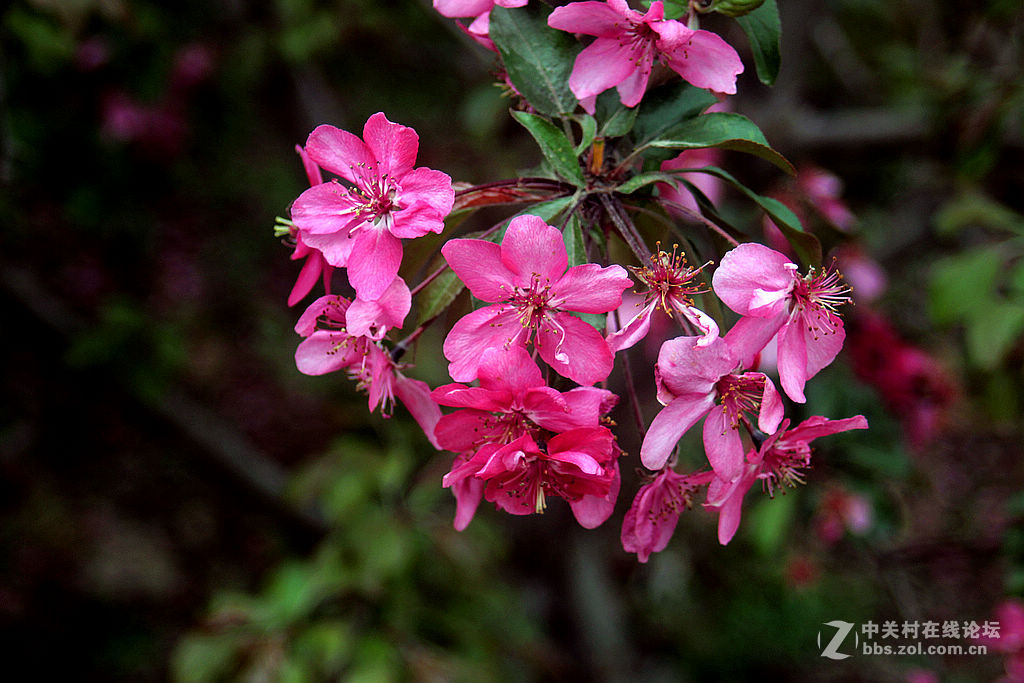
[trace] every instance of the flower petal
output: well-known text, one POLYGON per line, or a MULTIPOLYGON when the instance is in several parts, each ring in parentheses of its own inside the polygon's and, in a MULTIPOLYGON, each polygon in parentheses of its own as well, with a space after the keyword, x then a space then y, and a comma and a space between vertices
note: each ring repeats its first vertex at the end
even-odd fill
POLYGON ((505 267, 501 259, 501 246, 484 240, 474 239, 453 239, 444 244, 441 251, 447 263, 475 297, 489 303, 494 303, 507 300, 511 296, 515 274, 505 267))
POLYGON ((444 356, 449 360, 449 374, 456 382, 469 382, 477 378, 479 364, 484 352, 489 348, 520 343, 525 331, 520 322, 515 308, 499 304, 479 309, 468 314, 456 322, 445 340, 443 347, 444 356))
POLYGON ((403 253, 401 241, 381 226, 375 226, 370 229, 365 229, 356 234, 348 263, 348 277, 359 298, 367 300, 377 299, 383 294, 396 278, 401 262, 403 253))
POLYGON ((362 137, 380 165, 378 171, 381 176, 386 174, 399 181, 413 168, 418 150, 418 135, 412 128, 389 121, 383 113, 379 112, 370 117, 364 126, 362 137))
POLYGON ((369 147, 355 135, 330 125, 321 125, 312 131, 307 140, 305 150, 310 159, 321 167, 357 185, 362 175, 361 169, 375 166, 377 161, 369 147))
POLYGON ((784 254, 757 243, 744 243, 726 253, 712 278, 713 289, 718 297, 730 308, 741 315, 750 315, 760 317, 774 317, 785 309, 795 281, 795 266, 784 254))
POLYGON ((614 356, 601 334, 592 326, 568 313, 556 312, 546 317, 539 325, 535 345, 541 356, 555 371, 581 385, 591 385, 607 378, 614 366, 614 356))
POLYGON ((642 443, 640 454, 642 463, 647 469, 659 470, 664 467, 677 443, 686 431, 714 407, 714 397, 709 394, 691 394, 677 397, 661 410, 651 423, 642 443))
POLYGON ((552 305, 565 310, 596 314, 610 312, 622 304, 622 293, 633 284, 623 267, 616 265, 605 267, 592 263, 570 267, 552 287, 552 305))
POLYGON ((536 275, 542 283, 554 283, 565 273, 568 263, 566 248, 560 231, 547 223, 539 217, 527 214, 512 219, 503 238, 500 251, 502 262, 508 270, 514 274, 514 284, 523 287, 530 287, 532 278, 536 275))

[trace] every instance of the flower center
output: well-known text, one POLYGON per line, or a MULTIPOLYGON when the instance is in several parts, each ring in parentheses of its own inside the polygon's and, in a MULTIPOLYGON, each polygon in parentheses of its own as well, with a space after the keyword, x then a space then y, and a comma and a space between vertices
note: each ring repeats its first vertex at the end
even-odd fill
POLYGON ((801 315, 816 338, 821 335, 834 334, 842 325, 838 311, 839 306, 852 302, 851 287, 843 282, 843 277, 836 267, 834 262, 826 269, 811 268, 806 276, 795 280, 792 294, 791 315, 801 315))
POLYGON ((732 429, 737 429, 741 418, 744 413, 756 413, 760 408, 764 390, 765 376, 759 373, 745 373, 740 375, 732 374, 723 376, 716 384, 716 389, 723 411, 730 417, 732 429))
POLYGON ((694 305, 693 295, 708 292, 703 287, 703 282, 694 282, 701 272, 711 261, 697 268, 689 267, 683 252, 677 253, 678 244, 673 244, 673 252, 669 254, 661 249, 659 241, 657 253, 650 256, 651 265, 639 268, 630 266, 630 269, 641 282, 649 288, 644 301, 658 300, 658 308, 671 315, 674 310, 680 310, 694 305))

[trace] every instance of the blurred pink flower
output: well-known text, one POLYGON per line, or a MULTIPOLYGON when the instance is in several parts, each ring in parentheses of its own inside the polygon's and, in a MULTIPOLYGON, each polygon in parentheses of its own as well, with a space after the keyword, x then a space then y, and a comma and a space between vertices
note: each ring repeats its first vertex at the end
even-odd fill
MULTIPOLYGON (((665 171, 686 168, 698 168, 720 164, 722 152, 716 148, 700 148, 698 149, 685 150, 675 157, 661 163, 660 170, 665 171)), ((657 186, 660 199, 670 213, 681 214, 674 204, 699 214, 700 208, 692 192, 684 188, 678 188, 667 183, 659 183, 657 186)), ((676 174, 680 179, 684 179, 705 195, 712 204, 719 204, 724 193, 723 181, 718 177, 705 173, 676 174)), ((713 106, 708 111, 718 111, 725 108, 713 106)))
POLYGON ((390 285, 398 272, 402 258, 401 239, 419 237, 431 232, 440 233, 455 200, 450 177, 441 172, 426 168, 413 168, 418 150, 418 137, 413 129, 389 121, 383 113, 376 113, 365 123, 362 140, 350 133, 328 125, 321 125, 312 132, 304 148, 310 159, 324 169, 336 174, 355 187, 348 188, 335 181, 319 184, 303 192, 291 207, 292 218, 307 245, 320 250, 330 265, 348 267, 349 280, 360 298, 376 300, 390 285))
POLYGON ((728 94, 736 93, 736 76, 743 71, 743 65, 735 50, 716 34, 707 31, 690 29, 682 22, 664 19, 664 8, 661 0, 655 0, 644 14, 630 8, 625 0, 574 2, 555 9, 548 18, 548 25, 556 29, 598 37, 577 56, 569 82, 570 88, 588 113, 594 114, 597 95, 612 87, 617 87, 623 106, 635 107, 644 95, 655 59, 661 60, 685 80, 698 87, 728 94))
POLYGON ((492 304, 469 313, 454 325, 443 345, 444 356, 450 361, 449 372, 455 381, 471 381, 476 378, 481 356, 486 349, 499 346, 526 345, 532 340, 542 358, 558 373, 580 384, 589 385, 606 378, 613 368, 614 356, 601 334, 592 326, 570 312, 605 314, 621 304, 622 292, 632 284, 621 265, 605 267, 590 263, 567 268, 568 258, 561 232, 534 215, 522 215, 511 220, 500 246, 488 241, 476 239, 452 239, 442 247, 442 253, 449 265, 477 298, 492 304))
POLYGON ((1010 683, 1018 683, 1024 680, 1024 602, 1015 598, 1006 600, 995 607, 995 632, 982 632, 976 641, 987 646, 990 651, 1003 653, 1006 657, 1004 663, 1006 678, 1001 680, 1010 683))
POLYGON ((491 10, 496 6, 509 8, 522 7, 526 5, 529 0, 433 0, 433 7, 443 16, 451 18, 474 18, 473 22, 467 27, 459 23, 459 27, 478 43, 490 50, 497 51, 489 36, 489 20, 491 10))

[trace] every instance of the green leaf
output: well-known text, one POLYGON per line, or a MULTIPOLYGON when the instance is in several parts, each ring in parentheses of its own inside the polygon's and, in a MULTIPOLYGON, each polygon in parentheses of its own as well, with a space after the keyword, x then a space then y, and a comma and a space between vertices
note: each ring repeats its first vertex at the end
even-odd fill
POLYGON ((801 262, 807 266, 820 266, 822 253, 820 241, 812 234, 804 231, 798 217, 780 201, 757 194, 741 183, 733 176, 719 167, 709 166, 701 168, 679 170, 685 172, 703 172, 726 180, 741 192, 760 206, 779 228, 792 246, 801 262))
POLYGON ((550 224, 554 222, 554 218, 568 207, 574 206, 578 199, 576 195, 552 200, 536 203, 518 213, 517 215, 522 215, 526 214, 538 216, 550 224))
POLYGON ((596 103, 596 117, 601 123, 599 127, 599 134, 603 137, 620 137, 629 133, 633 128, 638 112, 638 107, 629 108, 621 104, 617 91, 611 89, 598 96, 596 103))
POLYGON ((712 147, 749 153, 760 157, 774 164, 791 175, 795 175, 796 171, 792 164, 772 148, 761 131, 755 123, 741 114, 721 112, 713 112, 699 116, 672 130, 672 139, 657 139, 649 143, 651 147, 677 149, 691 149, 712 147))
POLYGON ((597 123, 594 117, 584 113, 584 115, 576 118, 581 127, 582 134, 580 143, 575 147, 574 153, 578 156, 588 149, 593 142, 595 138, 597 130, 597 123))
POLYGON ((679 181, 679 177, 669 173, 661 172, 648 172, 635 175, 617 187, 615 191, 624 194, 629 194, 644 186, 658 182, 664 182, 676 185, 679 181))
POLYGON ((763 5, 748 14, 735 18, 747 36, 752 50, 759 80, 766 85, 773 85, 781 68, 781 52, 780 48, 781 24, 776 0, 766 0, 763 5))
POLYGON ((991 371, 997 368, 1024 331, 1024 303, 1009 301, 991 301, 986 304, 983 314, 976 315, 967 321, 966 339, 968 356, 973 364, 980 369, 991 371))
POLYGON ((540 2, 529 7, 508 9, 498 6, 491 9, 489 35, 500 53, 510 81, 538 112, 552 116, 571 112, 576 108, 577 100, 569 88, 568 81, 580 45, 569 33, 553 29, 547 25, 548 12, 540 2))
POLYGON ((980 313, 983 317, 990 315, 989 308, 994 299, 1003 260, 999 246, 983 246, 936 262, 931 268, 929 293, 930 315, 939 325, 951 325, 976 316, 980 313))
POLYGON ((562 232, 563 239, 565 243, 568 257, 568 263, 569 267, 583 264, 588 262, 581 226, 578 217, 574 214, 570 218, 562 232))
POLYGON ((639 109, 632 129, 637 147, 641 147, 656 139, 674 137, 670 134, 675 127, 698 115, 717 101, 716 97, 706 90, 701 89, 684 82, 675 82, 669 85, 656 88, 647 93, 639 109))
POLYGON ((449 269, 442 273, 418 294, 419 302, 419 312, 417 322, 417 326, 435 317, 447 308, 457 297, 465 287, 464 283, 459 279, 453 270, 449 269))
POLYGON ((583 188, 586 184, 578 159, 571 143, 564 133, 543 117, 525 112, 513 111, 511 115, 528 130, 540 147, 545 158, 555 171, 566 180, 573 183, 578 187, 583 188))

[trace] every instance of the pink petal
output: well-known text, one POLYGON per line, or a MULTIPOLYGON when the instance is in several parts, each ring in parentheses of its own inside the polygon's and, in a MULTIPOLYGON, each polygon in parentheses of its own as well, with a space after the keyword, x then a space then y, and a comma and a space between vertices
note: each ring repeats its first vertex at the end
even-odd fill
POLYGON ((450 18, 459 18, 476 17, 491 10, 494 5, 494 0, 433 0, 433 7, 443 16, 450 18))
POLYGON ((744 69, 743 63, 734 49, 715 33, 702 30, 692 31, 680 22, 667 21, 655 25, 655 29, 662 36, 657 45, 668 65, 685 80, 698 87, 726 94, 736 94, 736 78, 744 69))
POLYGON ((717 407, 711 409, 703 425, 703 440, 707 458, 716 475, 728 481, 738 476, 743 466, 743 446, 738 427, 733 422, 733 417, 725 410, 717 407))
POLYGON ((440 386, 431 393, 434 401, 441 405, 458 408, 467 408, 490 412, 506 412, 511 409, 513 398, 512 394, 507 391, 469 386, 459 383, 453 383, 440 386))
POLYGON ((350 366, 360 358, 365 347, 362 339, 353 337, 344 332, 321 330, 315 332, 300 343, 296 351, 295 357, 297 369, 304 374, 318 376, 350 366))
MULTIPOLYGON (((454 203, 454 191, 451 178, 443 172, 427 168, 416 168, 411 171, 401 178, 398 200, 401 206, 410 206, 414 204, 428 206, 440 214, 442 220, 452 210, 454 203)), ((437 233, 441 230, 432 230, 437 233)))
POLYGON ((424 382, 406 377, 400 373, 395 373, 395 392, 398 398, 403 404, 423 431, 431 444, 435 449, 442 450, 435 435, 435 428, 441 416, 440 407, 431 399, 431 391, 428 385, 424 382))
POLYGON ((601 334, 591 325, 567 313, 557 312, 551 314, 540 324, 535 342, 536 347, 541 356, 555 371, 581 385, 591 385, 607 378, 614 366, 614 356, 601 334))
POLYGON ((575 2, 554 9, 548 18, 548 25, 553 28, 570 32, 603 37, 613 37, 618 35, 623 31, 619 24, 630 11, 627 6, 624 13, 621 4, 617 7, 610 3, 591 1, 575 2))
POLYGON ((868 422, 861 414, 853 417, 839 420, 833 420, 820 416, 813 416, 805 420, 786 433, 786 440, 808 442, 820 437, 834 434, 854 429, 868 429, 868 422))
POLYGON ((306 245, 315 246, 305 237, 315 234, 328 234, 347 231, 364 222, 354 211, 360 205, 351 195, 350 191, 337 181, 330 181, 307 189, 297 198, 290 209, 291 219, 302 232, 306 245))
POLYGON ((474 477, 468 477, 460 480, 451 487, 457 503, 453 527, 458 531, 464 530, 471 521, 482 499, 486 483, 485 481, 474 477))
POLYGON ((761 405, 758 416, 758 429, 767 434, 774 434, 778 428, 784 416, 784 406, 780 397, 773 383, 769 378, 765 377, 765 381, 764 388, 761 399, 761 405))
POLYGON ((677 397, 656 415, 645 436, 640 451, 642 465, 651 470, 659 470, 664 467, 677 443, 686 431, 713 408, 714 404, 713 394, 691 394, 677 397))
POLYGON ((755 360, 768 344, 788 318, 786 311, 782 310, 778 315, 772 318, 765 318, 749 316, 743 316, 729 331, 724 338, 735 357, 743 367, 755 367, 755 360))
POLYGON ((583 50, 576 58, 569 82, 570 89, 579 100, 597 95, 627 79, 637 68, 634 60, 646 60, 649 55, 622 45, 617 37, 597 39, 583 50))
POLYGON ((355 336, 366 336, 376 341, 382 338, 389 328, 401 328, 411 307, 411 298, 410 291, 402 278, 396 277, 378 299, 370 301, 358 298, 351 304, 346 313, 346 327, 349 333, 355 336))
POLYGON ((299 154, 309 181, 310 186, 318 185, 324 182, 322 176, 321 170, 314 161, 310 159, 305 149, 296 144, 295 151, 299 154))
POLYGON ((501 245, 501 259, 506 268, 514 274, 514 284, 524 287, 529 287, 534 276, 539 277, 541 283, 554 283, 565 273, 568 263, 566 248, 560 231, 549 225, 542 219, 533 215, 524 215, 513 218, 507 229, 501 245))
POLYGON ((552 305, 565 310, 596 314, 610 312, 622 304, 622 293, 633 284, 623 267, 616 265, 602 267, 597 264, 590 263, 570 267, 552 287, 552 305))
POLYGON ((403 253, 400 240, 381 227, 375 227, 361 230, 355 237, 348 264, 348 277, 359 298, 367 300, 378 299, 393 282, 399 270, 403 253))
POLYGON ((299 302, 309 293, 320 276, 323 263, 323 256, 318 252, 313 252, 307 257, 298 277, 288 297, 288 306, 292 306, 299 302))
POLYGON ((320 125, 310 135, 305 146, 309 158, 321 167, 353 183, 357 183, 362 174, 357 169, 375 166, 377 160, 367 145, 355 135, 330 125, 320 125))
POLYGON ((714 291, 727 306, 739 314, 761 317, 774 317, 786 308, 794 282, 796 266, 783 254, 758 243, 744 243, 725 254, 712 279, 714 291))
POLYGON ((457 321, 449 333, 443 345, 444 356, 450 361, 449 374, 456 382, 468 382, 476 379, 480 361, 484 352, 489 348, 520 343, 525 330, 520 323, 516 309, 510 306, 494 305, 473 311, 457 321))
POLYGON ((637 50, 633 53, 632 62, 636 69, 616 85, 622 104, 627 107, 633 107, 640 103, 646 91, 654 60, 655 54, 653 46, 648 44, 644 50, 637 50))
MULTIPOLYGON (((816 319, 809 320, 802 328, 805 336, 805 344, 807 351, 807 379, 811 378, 834 360, 843 347, 845 339, 845 329, 841 318, 837 315, 822 311, 818 311, 816 319), (807 327, 814 327, 809 331, 807 327)), ((805 315, 805 320, 813 315, 805 315)))
POLYGON ((584 495, 579 501, 569 501, 570 507, 579 524, 586 529, 593 529, 604 523, 612 515, 619 492, 621 480, 618 463, 614 462, 611 466, 614 470, 612 482, 607 494, 603 496, 591 495, 584 495))
POLYGON ((477 239, 454 239, 447 242, 441 249, 442 254, 449 265, 459 278, 470 290, 474 297, 490 303, 494 303, 507 300, 511 296, 515 275, 501 262, 501 247, 493 243, 477 239))
POLYGON ((445 450, 456 452, 471 451, 488 433, 487 425, 493 419, 489 413, 473 409, 468 409, 441 416, 436 424, 434 432, 437 443, 445 450))
POLYGON ((715 385, 721 377, 735 368, 736 360, 731 349, 721 337, 704 346, 699 346, 698 341, 702 338, 686 336, 667 341, 661 346, 656 367, 656 378, 659 387, 658 396, 661 403, 668 403, 675 396, 693 394, 712 394, 715 385))
POLYGON ((544 381, 540 370, 522 345, 514 345, 507 347, 502 346, 485 350, 481 357, 478 372, 481 386, 490 389, 503 390, 515 395, 521 395, 530 388, 544 386, 544 381))
POLYGON ((370 117, 364 126, 363 135, 364 141, 380 164, 378 171, 382 176, 386 174, 399 181, 413 168, 418 150, 418 136, 412 128, 389 121, 383 113, 378 112, 370 117))
POLYGON ((294 328, 295 332, 304 337, 308 337, 316 330, 318 318, 322 315, 332 322, 339 323, 344 323, 347 309, 350 304, 349 299, 336 295, 325 295, 318 298, 307 307, 297 322, 294 328))
POLYGON ((798 319, 787 322, 779 331, 778 346, 778 368, 781 382, 783 389, 792 400, 799 403, 807 402, 803 392, 807 377, 807 350, 804 330, 798 319))
POLYGON ((637 313, 619 330, 607 336, 606 340, 613 353, 630 348, 647 336, 650 329, 651 317, 657 304, 657 300, 653 299, 637 313))
POLYGON ((349 260, 354 242, 348 230, 346 229, 334 233, 324 234, 300 233, 302 239, 307 245, 320 251, 324 259, 330 266, 345 267, 349 260))

